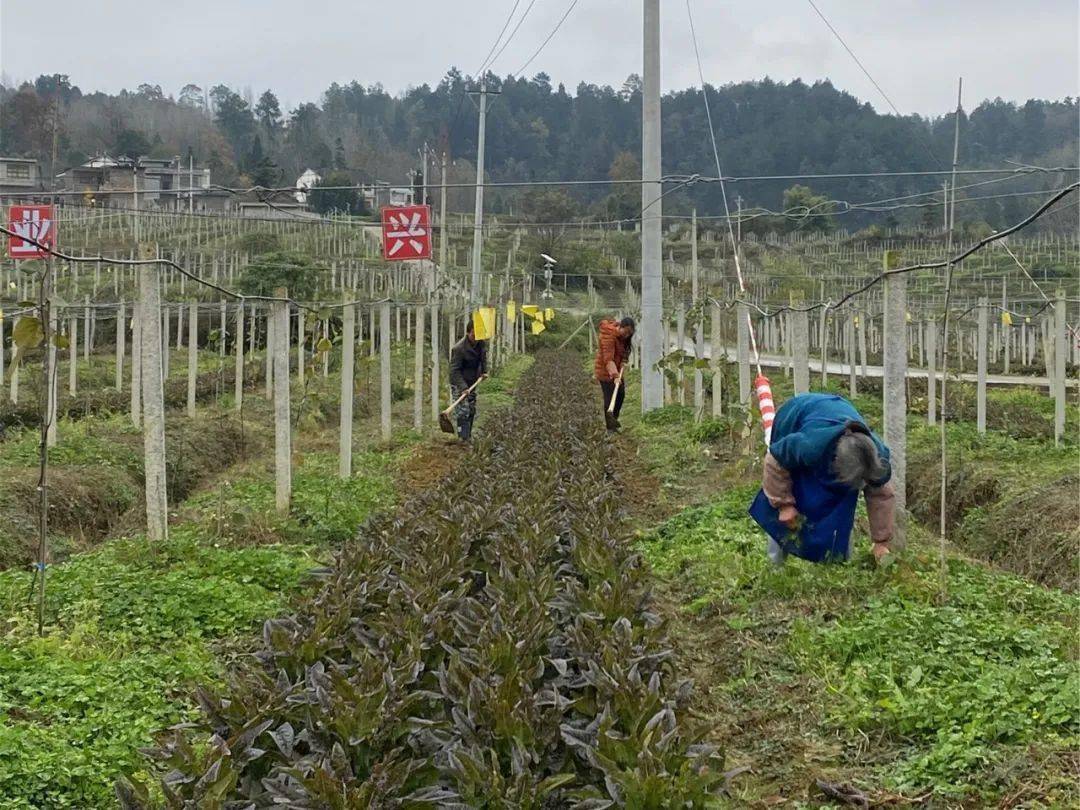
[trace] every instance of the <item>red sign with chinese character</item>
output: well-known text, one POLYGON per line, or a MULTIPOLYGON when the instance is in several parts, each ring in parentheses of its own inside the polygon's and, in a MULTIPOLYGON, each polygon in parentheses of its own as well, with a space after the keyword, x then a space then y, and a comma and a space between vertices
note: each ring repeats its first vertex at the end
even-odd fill
POLYGON ((430 259, 432 255, 432 244, 430 228, 430 207, 425 205, 387 207, 382 209, 383 258, 387 260, 407 260, 430 259))
POLYGON ((56 224, 54 218, 54 210, 52 205, 14 205, 9 208, 8 227, 15 235, 10 235, 8 245, 9 257, 13 259, 28 259, 45 258, 49 256, 49 248, 54 248, 56 244, 56 224), (35 242, 45 246, 40 247, 35 242))

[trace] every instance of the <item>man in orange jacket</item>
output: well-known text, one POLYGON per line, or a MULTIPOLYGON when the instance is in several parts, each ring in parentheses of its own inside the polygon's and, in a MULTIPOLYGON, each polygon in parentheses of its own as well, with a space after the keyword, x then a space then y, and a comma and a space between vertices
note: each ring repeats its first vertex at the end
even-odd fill
POLYGON ((604 412, 607 429, 612 432, 620 428, 618 418, 624 398, 625 390, 622 380, 623 367, 630 354, 632 338, 635 330, 635 321, 629 317, 625 317, 618 321, 605 319, 600 322, 598 333, 598 345, 594 367, 594 374, 601 387, 604 412), (614 407, 609 409, 614 396, 614 407))

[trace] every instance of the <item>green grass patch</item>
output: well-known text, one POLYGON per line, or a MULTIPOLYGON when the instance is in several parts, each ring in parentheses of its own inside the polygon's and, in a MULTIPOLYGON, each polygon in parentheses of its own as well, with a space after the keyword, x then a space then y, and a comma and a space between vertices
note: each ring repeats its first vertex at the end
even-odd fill
POLYGON ((793 672, 808 676, 808 695, 823 721, 822 736, 835 731, 875 740, 872 779, 908 796, 929 791, 943 796, 991 799, 1007 788, 1001 765, 1031 747, 1062 753, 1076 747, 1080 708, 1075 619, 1080 599, 955 558, 948 561, 948 600, 939 605, 937 556, 917 543, 892 566, 873 568, 865 539, 848 565, 812 565, 793 559, 782 569, 773 569, 765 556, 765 537, 745 514, 753 488, 728 492, 717 502, 680 513, 641 541, 640 548, 655 572, 681 584, 685 610, 708 611, 732 631, 726 642, 744 646, 743 672, 730 683, 731 712, 748 713, 769 709, 735 702, 744 679, 764 679, 774 687, 763 692, 780 705, 793 672), (762 647, 758 628, 769 625, 768 647, 762 647))

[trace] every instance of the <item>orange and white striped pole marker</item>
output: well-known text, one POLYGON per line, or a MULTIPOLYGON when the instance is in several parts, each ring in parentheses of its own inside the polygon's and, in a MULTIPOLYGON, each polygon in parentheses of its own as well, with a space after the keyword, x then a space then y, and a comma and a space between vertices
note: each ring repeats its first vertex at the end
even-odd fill
POLYGON ((754 382, 755 390, 764 433, 765 443, 768 448, 771 442, 771 434, 775 413, 775 408, 770 381, 767 377, 759 373, 754 382))

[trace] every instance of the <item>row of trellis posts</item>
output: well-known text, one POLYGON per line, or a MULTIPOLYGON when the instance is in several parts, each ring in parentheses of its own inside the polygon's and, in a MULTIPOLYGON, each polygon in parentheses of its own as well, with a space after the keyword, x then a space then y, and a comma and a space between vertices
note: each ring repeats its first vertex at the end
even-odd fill
MULTIPOLYGON (((266 340, 266 391, 274 403, 278 508, 287 512, 291 492, 291 432, 289 378, 293 369, 303 378, 305 362, 320 362, 315 348, 320 331, 305 328, 309 311, 282 301, 164 303, 161 300, 162 276, 169 273, 165 265, 138 265, 138 298, 131 303, 131 419, 144 429, 148 531, 151 537, 165 536, 168 497, 165 490, 163 381, 168 375, 171 324, 174 320, 177 351, 183 346, 182 320, 187 317, 188 382, 187 413, 194 414, 198 373, 199 324, 219 319, 217 351, 226 352, 225 334, 231 334, 236 362, 234 406, 239 409, 244 399, 246 341, 248 357, 253 359, 259 323, 266 340), (296 364, 290 362, 295 334, 296 364)), ((913 360, 928 370, 928 421, 936 421, 935 388, 941 373, 935 368, 940 327, 929 311, 909 314, 906 275, 888 276, 880 299, 874 293, 855 300, 840 310, 791 311, 773 317, 755 316, 755 330, 763 353, 782 354, 784 374, 792 374, 795 392, 810 390, 810 351, 820 351, 822 383, 828 376, 829 352, 842 357, 853 395, 859 375, 867 377, 868 354, 882 354, 884 359, 885 440, 893 447, 898 483, 903 483, 908 363, 913 360)), ((341 293, 342 303, 332 305, 340 328, 342 369, 354 368, 356 340, 366 322, 372 356, 377 347, 380 367, 380 428, 383 439, 389 439, 391 392, 390 346, 395 333, 400 341, 403 314, 406 339, 415 345, 413 425, 422 427, 425 371, 430 377, 430 418, 436 420, 443 398, 440 396, 440 356, 453 342, 468 305, 459 291, 447 293, 442 303, 399 303, 392 300, 396 293, 419 293, 425 271, 393 277, 391 271, 364 273, 371 299, 380 288, 375 281, 382 274, 385 301, 356 303, 357 290, 364 284, 356 268, 331 270, 331 287, 341 293), (430 340, 430 360, 425 358, 425 342, 430 340), (440 331, 448 342, 440 353, 440 331)), ((1060 441, 1064 428, 1067 356, 1080 366, 1080 343, 1068 345, 1065 295, 1059 291, 1046 316, 1034 323, 1002 324, 990 328, 991 312, 1006 311, 1005 299, 994 309, 985 297, 974 306, 976 326, 969 319, 956 323, 953 356, 962 371, 965 357, 975 356, 978 430, 986 431, 987 366, 1001 354, 1006 374, 1013 359, 1029 368, 1040 355, 1055 403, 1055 440, 1060 441)), ((666 323, 665 346, 691 349, 699 359, 706 357, 705 339, 709 331, 712 371, 693 370, 693 401, 698 414, 704 413, 704 374, 715 372, 722 358, 729 356, 725 335, 735 332, 735 362, 739 365, 738 402, 749 405, 752 374, 745 304, 732 305, 732 289, 706 308, 695 274, 688 345, 687 308, 674 284, 669 299, 675 324, 666 323)), ((68 391, 74 393, 81 321, 83 358, 89 358, 100 318, 111 310, 116 322, 116 388, 123 388, 125 376, 127 303, 91 304, 89 299, 52 308, 53 325, 68 334, 68 391)), ((342 476, 351 475, 353 375, 342 373, 340 471, 342 476)), ((499 310, 498 358, 524 347, 524 318, 511 327, 506 312, 499 310)), ((626 278, 626 292, 610 309, 633 311, 638 300, 632 279, 626 278)), ((50 444, 57 442, 57 377, 54 376, 50 399, 50 444)), ((723 413, 720 376, 713 373, 712 414, 723 413)), ((686 386, 665 391, 669 401, 686 402, 686 386)), ((232 280, 237 262, 221 261, 221 277, 232 280)), ((10 374, 10 398, 18 400, 18 372, 10 374)), ((113 284, 118 291, 123 270, 113 266, 113 284)), ((323 375, 329 374, 330 353, 322 352, 323 375)), ((323 316, 321 337, 328 336, 330 318, 323 316)), ((596 295, 590 295, 590 311, 602 304, 596 295)), ((217 260, 207 278, 220 279, 217 260)), ((3 384, 3 352, 0 352, 0 384, 3 384)), ((95 266, 95 288, 102 268, 95 266)), ((177 275, 182 291, 185 277, 177 275)))

